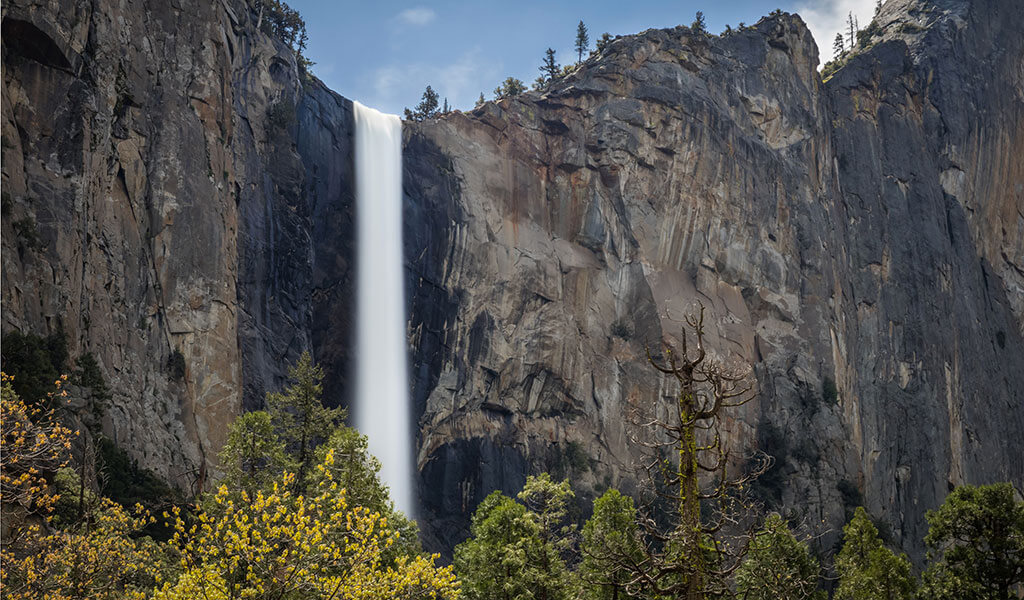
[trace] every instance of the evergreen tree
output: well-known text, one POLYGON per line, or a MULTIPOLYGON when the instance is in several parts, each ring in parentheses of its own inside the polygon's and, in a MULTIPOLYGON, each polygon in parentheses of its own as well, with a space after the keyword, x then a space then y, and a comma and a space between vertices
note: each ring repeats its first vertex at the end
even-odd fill
POLYGON ((267 404, 272 421, 279 432, 286 451, 290 454, 296 466, 295 487, 301 494, 306 488, 310 474, 315 463, 315 447, 318 441, 325 439, 336 426, 345 420, 345 412, 341 409, 325 407, 321 402, 323 370, 313 362, 309 352, 304 352, 295 365, 288 367, 289 378, 293 383, 281 393, 271 393, 267 395, 267 404))
POLYGON ((559 76, 561 68, 557 63, 555 59, 555 51, 550 47, 546 50, 544 60, 540 69, 542 73, 542 80, 545 82, 551 82, 559 76))
POLYGON ((610 33, 606 32, 601 35, 601 36, 596 42, 596 52, 599 54, 610 44, 613 39, 610 33))
POLYGON ((843 36, 837 32, 834 41, 833 50, 834 48, 834 57, 839 58, 845 51, 843 36))
POLYGON ((817 588, 820 569, 818 562, 810 553, 806 545, 795 538, 782 518, 774 512, 767 517, 763 527, 755 535, 749 546, 748 555, 737 571, 736 582, 740 597, 746 600, 773 600, 777 599, 798 600, 826 600, 825 592, 817 588))
POLYGON ((455 548, 454 567, 462 583, 462 593, 467 600, 528 600, 538 597, 541 591, 557 594, 557 590, 549 590, 550 581, 546 573, 538 572, 533 566, 535 556, 541 555, 540 528, 535 518, 531 517, 525 507, 495 490, 477 508, 471 522, 471 537, 455 548))
POLYGON ((852 51, 855 46, 856 42, 856 37, 857 29, 855 21, 851 10, 848 14, 848 35, 849 47, 852 51))
POLYGON ((634 594, 637 583, 630 576, 630 571, 622 567, 622 561, 638 563, 643 560, 644 550, 640 540, 637 522, 638 517, 632 498, 622 495, 617 489, 610 489, 594 501, 592 516, 583 527, 580 549, 583 558, 579 568, 579 576, 584 586, 584 597, 596 600, 618 600, 634 594))
POLYGON ((690 27, 693 32, 699 34, 707 34, 706 23, 704 15, 702 11, 696 11, 695 18, 690 27))
POLYGON ((1008 482, 982 486, 963 485, 954 490, 939 509, 926 513, 929 529, 925 540, 932 563, 925 575, 924 591, 932 598, 956 598, 972 600, 1008 600, 1017 596, 1024 586, 1024 502, 1017 501, 1015 489, 1008 482))
POLYGON ((483 92, 481 92, 476 102, 475 107, 479 107, 483 105, 486 101, 483 92))
POLYGON ((513 77, 508 77, 502 84, 494 90, 495 99, 498 100, 505 98, 509 98, 517 96, 526 91, 526 87, 521 80, 513 77))
POLYGON ((581 19, 577 28, 577 32, 575 40, 575 49, 578 54, 578 63, 582 62, 583 53, 588 50, 589 44, 589 38, 588 31, 583 21, 581 19))
POLYGON ((857 507, 852 519, 844 528, 844 542, 836 562, 840 580, 835 600, 909 600, 914 598, 916 583, 911 573, 911 565, 905 555, 897 555, 883 545, 877 530, 862 507, 857 507))
POLYGON ((274 430, 271 417, 266 411, 255 411, 240 415, 231 424, 227 441, 219 455, 221 465, 225 472, 223 483, 234 489, 246 492, 250 499, 255 498, 257 490, 265 489, 274 478, 280 476, 281 472, 290 466, 282 444, 274 430))
POLYGON ((438 114, 438 110, 440 97, 436 91, 435 92, 429 84, 423 93, 421 101, 413 110, 405 109, 404 114, 406 120, 422 121, 431 118, 435 118, 438 114))
POLYGON ((386 561, 392 561, 401 556, 413 556, 423 552, 419 542, 419 532, 417 524, 397 509, 390 497, 388 487, 380 480, 379 473, 381 466, 380 461, 369 452, 367 438, 354 428, 342 425, 336 428, 327 440, 316 449, 316 463, 321 465, 328 465, 327 455, 331 454, 334 460, 317 475, 317 484, 327 476, 346 491, 346 500, 350 506, 359 506, 384 516, 390 529, 400 534, 398 540, 382 552, 386 561))

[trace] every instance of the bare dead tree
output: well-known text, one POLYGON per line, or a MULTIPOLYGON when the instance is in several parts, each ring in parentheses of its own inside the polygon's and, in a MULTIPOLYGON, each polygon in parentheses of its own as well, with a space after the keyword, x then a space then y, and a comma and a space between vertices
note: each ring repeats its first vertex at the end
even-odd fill
POLYGON ((662 395, 653 407, 633 402, 631 418, 639 433, 632 440, 646 450, 642 466, 650 481, 648 497, 638 511, 637 524, 631 539, 606 548, 589 549, 593 556, 609 567, 606 585, 620 586, 630 595, 650 595, 700 600, 731 595, 727 580, 741 562, 754 531, 755 504, 745 490, 750 482, 771 467, 771 457, 759 453, 752 462, 731 460, 721 436, 720 423, 722 412, 744 405, 754 397, 748 373, 728 367, 708 355, 705 345, 703 304, 696 315, 687 316, 679 351, 667 346, 661 358, 646 354, 651 365, 679 388, 676 395, 662 395), (730 473, 731 466, 744 463, 748 465, 746 473, 730 473))

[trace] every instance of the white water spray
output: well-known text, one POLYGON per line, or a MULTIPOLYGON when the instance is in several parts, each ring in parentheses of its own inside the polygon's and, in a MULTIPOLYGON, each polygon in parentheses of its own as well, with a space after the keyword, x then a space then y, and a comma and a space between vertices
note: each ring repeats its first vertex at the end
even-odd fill
POLYGON ((400 119, 353 102, 355 126, 355 158, 358 234, 357 339, 357 392, 354 409, 357 427, 369 440, 369 451, 381 461, 381 479, 389 487, 396 506, 410 517, 414 517, 412 450, 410 442, 405 304, 404 293, 402 227, 402 140, 400 119))

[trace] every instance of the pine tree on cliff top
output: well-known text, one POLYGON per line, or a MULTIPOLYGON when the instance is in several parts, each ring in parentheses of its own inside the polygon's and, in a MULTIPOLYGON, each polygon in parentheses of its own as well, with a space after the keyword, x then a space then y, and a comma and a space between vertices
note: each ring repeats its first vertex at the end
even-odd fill
POLYGON ((578 24, 575 42, 575 48, 578 54, 578 63, 583 61, 582 60, 583 53, 588 50, 590 41, 587 28, 582 20, 578 24))

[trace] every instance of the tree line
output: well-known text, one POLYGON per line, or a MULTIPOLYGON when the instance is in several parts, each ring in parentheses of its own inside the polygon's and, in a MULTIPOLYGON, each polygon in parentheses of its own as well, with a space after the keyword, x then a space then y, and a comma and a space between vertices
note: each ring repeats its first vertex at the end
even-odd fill
MULTIPOLYGON (((591 515, 581 526, 574 514, 575 492, 567 479, 559 481, 544 473, 531 477, 513 498, 495 490, 474 509, 470 537, 455 548, 453 565, 444 566, 420 547, 417 524, 395 508, 364 436, 345 424, 346 411, 323 406, 323 373, 307 352, 289 370, 289 384, 266 397, 266 408, 236 417, 218 459, 221 473, 212 490, 175 498, 161 509, 106 497, 88 452, 69 453, 78 435, 62 422, 60 409, 68 390, 68 376, 57 377, 44 398, 25 403, 8 373, 2 375, 2 452, 0 456, 0 498, 5 512, 0 568, 5 599, 133 598, 176 599, 404 598, 553 600, 588 599, 825 599, 822 568, 804 536, 779 514, 764 515, 752 486, 774 459, 761 451, 741 461, 724 445, 719 425, 729 412, 753 399, 750 374, 716 360, 705 346, 703 308, 688 318, 677 348, 665 347, 647 357, 666 391, 653 401, 630 401, 631 440, 641 454, 639 486, 631 496, 610 487, 591 504, 591 515)), ((844 529, 842 546, 835 560, 835 598, 842 600, 957 599, 1008 600, 1024 590, 1024 504, 1010 483, 956 488, 938 509, 927 512, 929 565, 918 579, 905 555, 890 550, 864 508, 858 508, 844 529)), ((75 379, 107 389, 97 373, 75 379)), ((22 364, 5 354, 5 366, 22 364)))

